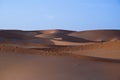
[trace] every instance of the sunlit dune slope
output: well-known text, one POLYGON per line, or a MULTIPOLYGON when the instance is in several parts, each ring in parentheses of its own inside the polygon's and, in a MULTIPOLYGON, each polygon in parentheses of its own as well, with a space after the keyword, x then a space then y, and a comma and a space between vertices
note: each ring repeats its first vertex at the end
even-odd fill
POLYGON ((25 53, 30 54, 36 54, 52 56, 64 56, 79 57, 83 57, 81 58, 85 57, 86 59, 86 57, 90 59, 101 59, 118 60, 119 62, 120 58, 120 53, 119 55, 120 51, 120 41, 111 41, 109 42, 97 43, 82 45, 76 45, 68 46, 70 45, 65 46, 53 45, 49 46, 41 45, 40 47, 38 44, 36 48, 35 45, 31 44, 28 45, 30 45, 29 48, 27 44, 25 48, 25 45, 23 44, 18 45, 20 44, 12 45, 14 44, 7 44, 9 43, 5 44, 5 43, 0 45, 0 51, 3 53, 9 52, 12 53, 10 52, 18 53, 27 54, 25 53))
POLYGON ((120 30, 90 30, 88 31, 83 31, 70 33, 69 36, 73 36, 78 38, 82 38, 87 40, 96 41, 105 41, 116 40, 120 39, 120 30))

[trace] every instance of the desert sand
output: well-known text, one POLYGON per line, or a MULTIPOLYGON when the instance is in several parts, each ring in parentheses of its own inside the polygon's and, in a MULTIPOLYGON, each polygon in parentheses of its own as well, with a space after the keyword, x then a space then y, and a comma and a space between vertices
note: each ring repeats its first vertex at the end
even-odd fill
POLYGON ((79 31, 74 31, 57 29, 54 29, 50 30, 40 30, 32 31, 12 30, 0 30, 0 80, 120 80, 120 30, 99 30, 79 31))

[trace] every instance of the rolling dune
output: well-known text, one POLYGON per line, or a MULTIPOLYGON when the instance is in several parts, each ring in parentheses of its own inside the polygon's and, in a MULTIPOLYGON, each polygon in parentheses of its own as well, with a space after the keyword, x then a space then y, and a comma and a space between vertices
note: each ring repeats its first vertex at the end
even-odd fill
POLYGON ((0 80, 120 80, 120 42, 119 37, 120 31, 118 30, 98 30, 84 31, 76 32, 78 31, 60 30, 56 30, 52 29, 54 30, 44 30, 32 31, 12 30, 0 30, 0 80))
POLYGON ((90 30, 88 31, 83 31, 70 33, 69 36, 73 36, 79 38, 81 38, 92 41, 105 41, 116 40, 120 39, 120 35, 119 37, 120 33, 120 30, 90 30))

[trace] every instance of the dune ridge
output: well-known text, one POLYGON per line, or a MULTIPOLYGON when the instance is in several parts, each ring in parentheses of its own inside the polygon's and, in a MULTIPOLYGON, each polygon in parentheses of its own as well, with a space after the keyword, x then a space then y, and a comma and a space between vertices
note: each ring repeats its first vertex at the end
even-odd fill
POLYGON ((0 30, 0 52, 7 52, 24 53, 40 54, 49 55, 61 55, 84 56, 93 57, 104 58, 114 60, 112 59, 119 60, 120 58, 119 50, 120 48, 120 42, 119 37, 120 31, 118 30, 97 30, 83 31, 77 32, 79 31, 73 31, 57 29, 49 30, 43 30, 31 31, 13 30, 0 30), (99 41, 96 40, 100 39, 99 40, 99 41), (110 51, 111 50, 113 51, 110 51))
POLYGON ((28 43, 26 44, 19 43, 15 44, 17 43, 13 44, 5 43, 0 44, 0 52, 3 53, 18 53, 27 54, 25 53, 30 54, 36 54, 50 56, 64 56, 79 57, 83 59, 83 58, 93 60, 111 61, 111 62, 113 61, 120 62, 120 56, 119 52, 115 53, 118 54, 113 57, 113 54, 105 54, 107 53, 101 54, 97 54, 98 52, 96 51, 102 51, 107 50, 106 52, 112 53, 110 52, 112 51, 108 51, 112 49, 114 53, 114 51, 119 51, 120 43, 119 39, 118 41, 112 41, 100 43, 96 43, 83 45, 69 46, 53 45, 49 45, 33 44, 28 43), (92 55, 88 54, 90 53, 94 53, 92 55), (98 55, 102 55, 102 57, 100 56, 98 55), (30 47, 27 47, 28 46, 30 47), (108 56, 105 56, 106 55, 108 56))
POLYGON ((97 42, 101 41, 99 42, 104 41, 117 40, 119 40, 120 39, 120 35, 119 37, 120 33, 120 30, 89 30, 87 31, 82 31, 70 33, 69 36, 72 36, 85 39, 88 40, 95 41, 99 41, 97 42))

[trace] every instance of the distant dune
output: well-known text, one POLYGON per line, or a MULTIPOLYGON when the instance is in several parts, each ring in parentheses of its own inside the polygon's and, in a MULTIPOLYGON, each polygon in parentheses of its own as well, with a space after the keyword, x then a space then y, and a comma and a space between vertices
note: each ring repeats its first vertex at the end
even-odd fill
POLYGON ((38 34, 36 35, 35 36, 35 37, 40 38, 44 38, 52 40, 52 39, 61 41, 74 42, 89 42, 91 41, 80 38, 69 36, 67 35, 73 32, 74 32, 76 31, 62 30, 57 29, 59 30, 40 30, 38 34))
POLYGON ((0 80, 49 80, 100 80, 120 80, 120 30, 100 30, 80 31, 74 31, 66 30, 55 29, 51 30, 40 30, 32 31, 12 30, 0 30, 0 80))
POLYGON ((38 32, 42 34, 68 34, 76 31, 65 30, 59 29, 51 29, 49 30, 39 30, 38 32))
MULTIPOLYGON (((64 30, 48 30, 30 31, 12 30, 1 30, 0 33, 0 41, 1 49, 3 52, 9 50, 8 51, 8 53, 10 48, 15 47, 13 51, 13 52, 16 51, 19 53, 19 52, 16 50, 20 48, 23 50, 21 51, 27 52, 28 50, 25 49, 29 49, 29 51, 32 51, 35 49, 34 51, 37 51, 37 53, 39 53, 39 51, 45 52, 43 53, 42 54, 46 53, 50 55, 55 52, 55 55, 57 55, 57 53, 60 53, 60 55, 68 54, 69 56, 69 53, 72 54, 80 56, 79 55, 91 57, 96 57, 112 59, 118 60, 120 59, 119 48, 120 48, 119 43, 120 45, 119 36, 119 30, 100 30, 82 31, 78 32, 74 31, 64 30), (6 49, 8 49, 7 50, 3 50, 6 49), (100 41, 97 40, 99 39, 100 41), (108 42, 105 42, 106 41, 108 42)), ((36 54, 34 52, 31 53, 34 54, 32 53, 36 54)))
POLYGON ((92 41, 105 41, 116 40, 120 39, 120 30, 91 30, 87 31, 83 31, 70 33, 69 35, 72 36, 79 38, 81 38, 92 41))

